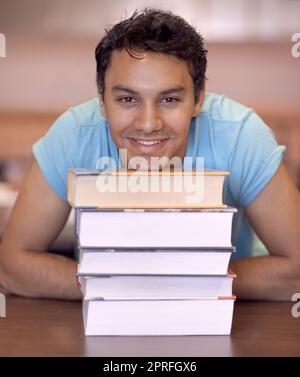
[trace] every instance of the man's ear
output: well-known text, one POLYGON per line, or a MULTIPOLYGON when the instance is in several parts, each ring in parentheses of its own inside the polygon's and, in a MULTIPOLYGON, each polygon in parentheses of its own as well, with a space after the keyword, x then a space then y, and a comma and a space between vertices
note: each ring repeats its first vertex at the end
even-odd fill
POLYGON ((107 120, 107 116, 104 102, 103 97, 101 94, 99 97, 99 101, 101 113, 107 120))
POLYGON ((204 101, 205 97, 205 85, 201 91, 200 91, 198 100, 195 104, 194 106, 194 110, 192 116, 193 117, 197 116, 200 111, 204 101))

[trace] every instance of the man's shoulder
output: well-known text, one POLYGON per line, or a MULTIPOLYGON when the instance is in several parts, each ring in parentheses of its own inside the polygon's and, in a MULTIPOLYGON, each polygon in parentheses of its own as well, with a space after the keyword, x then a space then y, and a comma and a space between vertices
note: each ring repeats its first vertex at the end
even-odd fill
POLYGON ((74 106, 69 107, 67 110, 58 117, 40 141, 45 146, 47 144, 49 149, 59 148, 63 155, 62 160, 65 156, 69 156, 73 161, 78 160, 78 164, 83 163, 77 159, 82 157, 87 161, 102 150, 106 151, 109 143, 109 134, 107 131, 107 123, 105 119, 101 114, 98 98, 96 97, 74 106))
POLYGON ((224 149, 224 153, 232 153, 240 142, 246 138, 249 143, 251 140, 255 143, 258 134, 265 133, 266 126, 253 109, 242 104, 225 96, 209 92, 207 93, 196 123, 203 131, 207 133, 208 137, 213 138, 212 142, 218 150, 224 149))
POLYGON ((264 149, 273 142, 274 137, 271 131, 259 116, 252 109, 237 102, 225 96, 212 93, 207 93, 203 106, 196 122, 196 127, 199 137, 198 144, 200 153, 203 149, 208 151, 214 160, 214 164, 219 168, 225 169, 230 169, 232 160, 237 154, 241 156, 248 152, 249 158, 251 149, 251 158, 255 155, 258 148, 264 149))
POLYGON ((69 110, 73 117, 74 121, 74 125, 78 127, 87 126, 99 126, 99 123, 105 122, 105 119, 101 113, 100 108, 99 101, 98 97, 94 97, 82 103, 70 107, 69 110))
POLYGON ((205 98, 201 111, 199 115, 205 116, 209 117, 212 122, 220 123, 219 122, 225 123, 227 122, 232 124, 234 122, 238 123, 242 123, 253 113, 253 109, 250 108, 238 102, 223 95, 218 94, 210 92, 207 92, 205 98))

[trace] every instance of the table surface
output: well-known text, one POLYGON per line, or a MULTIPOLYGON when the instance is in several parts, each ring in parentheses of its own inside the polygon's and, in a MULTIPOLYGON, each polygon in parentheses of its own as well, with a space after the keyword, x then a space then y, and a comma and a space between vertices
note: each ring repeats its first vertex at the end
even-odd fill
POLYGON ((221 336, 129 337, 116 336, 112 337, 84 337, 81 307, 81 302, 38 299, 31 299, 6 295, 6 318, 0 318, 0 356, 104 356, 108 357, 131 356, 162 356, 166 357, 187 356, 300 356, 300 318, 293 317, 291 313, 293 302, 235 302, 232 332, 230 336, 221 336))

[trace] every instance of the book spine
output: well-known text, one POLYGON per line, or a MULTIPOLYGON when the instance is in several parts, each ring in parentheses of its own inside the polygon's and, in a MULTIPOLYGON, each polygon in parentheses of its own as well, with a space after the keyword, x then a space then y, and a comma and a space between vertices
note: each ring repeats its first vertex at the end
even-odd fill
POLYGON ((80 210, 79 208, 75 208, 75 233, 77 237, 79 235, 80 223, 80 210))

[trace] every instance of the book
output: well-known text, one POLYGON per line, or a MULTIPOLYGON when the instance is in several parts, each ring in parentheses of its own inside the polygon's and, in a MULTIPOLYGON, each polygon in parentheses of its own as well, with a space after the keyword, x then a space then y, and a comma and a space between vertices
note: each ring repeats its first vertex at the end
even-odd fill
POLYGON ((82 308, 83 312, 84 328, 86 336, 99 335, 151 336, 158 335, 229 335, 231 331, 234 303, 235 297, 219 297, 214 299, 151 300, 100 300, 84 299, 82 308))
POLYGON ((85 248, 189 248, 213 247, 218 248, 232 247, 231 241, 232 219, 236 209, 232 208, 225 209, 176 209, 145 210, 140 209, 132 210, 127 209, 123 210, 105 210, 79 209, 77 212, 77 219, 76 229, 80 247, 85 248))
POLYGON ((78 272, 79 275, 173 275, 226 275, 228 270, 230 258, 235 249, 232 247, 225 249, 168 249, 156 250, 142 249, 134 251, 122 250, 95 250, 95 251, 80 249, 79 257, 78 272))
POLYGON ((93 276, 78 276, 78 281, 82 294, 86 299, 93 298, 100 298, 108 300, 135 299, 196 299, 197 297, 208 298, 212 298, 222 296, 232 296, 232 291, 233 279, 237 276, 231 273, 225 276, 132 276, 105 276, 101 275, 93 276))
POLYGON ((74 168, 68 170, 68 200, 72 207, 119 208, 182 208, 186 207, 203 208, 211 207, 218 208, 227 208, 222 199, 222 192, 225 177, 230 173, 223 171, 212 170, 196 171, 175 171, 171 172, 161 171, 130 171, 126 170, 112 171, 105 171, 74 168))

